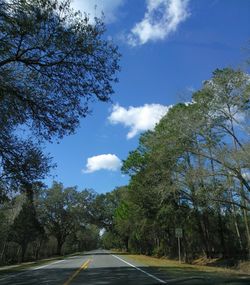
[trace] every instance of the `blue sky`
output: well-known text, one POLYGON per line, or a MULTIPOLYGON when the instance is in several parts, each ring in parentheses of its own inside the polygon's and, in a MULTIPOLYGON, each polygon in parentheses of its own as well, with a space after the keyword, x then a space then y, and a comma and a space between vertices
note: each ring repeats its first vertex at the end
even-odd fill
POLYGON ((210 79, 213 69, 226 67, 245 68, 244 62, 246 58, 244 47, 249 46, 250 36, 250 0, 244 0, 79 0, 75 0, 72 5, 76 9, 89 13, 91 19, 94 15, 100 15, 100 11, 104 11, 107 28, 106 37, 111 38, 119 47, 122 56, 119 83, 114 86, 113 103, 96 103, 92 105, 92 114, 83 120, 75 135, 66 137, 58 144, 46 144, 46 151, 50 153, 57 165, 46 182, 49 186, 53 179, 60 181, 66 186, 77 185, 79 189, 92 188, 99 193, 110 191, 117 186, 125 185, 129 178, 121 174, 120 170, 121 160, 126 159, 129 151, 135 149, 138 144, 139 133, 153 127, 166 112, 170 106, 182 101, 189 101, 193 90, 200 88, 203 80, 210 79))

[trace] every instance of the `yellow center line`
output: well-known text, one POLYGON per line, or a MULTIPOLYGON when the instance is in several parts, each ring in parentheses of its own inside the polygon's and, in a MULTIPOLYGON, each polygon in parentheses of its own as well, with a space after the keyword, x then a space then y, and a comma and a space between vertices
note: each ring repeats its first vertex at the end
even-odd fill
POLYGON ((75 277, 79 274, 81 270, 87 269, 89 264, 91 260, 89 258, 87 261, 83 263, 77 271, 75 271, 73 275, 69 277, 69 279, 62 285, 69 285, 75 277))

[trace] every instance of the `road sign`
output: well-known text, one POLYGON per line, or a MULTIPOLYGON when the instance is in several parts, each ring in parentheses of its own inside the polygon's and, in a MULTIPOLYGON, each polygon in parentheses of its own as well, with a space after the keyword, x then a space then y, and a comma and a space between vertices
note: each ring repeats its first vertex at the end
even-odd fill
POLYGON ((176 228, 175 230, 175 234, 176 238, 182 238, 183 236, 183 232, 182 228, 176 228))
POLYGON ((183 236, 183 232, 182 228, 175 228, 175 235, 178 240, 178 251, 179 259, 179 263, 181 263, 181 247, 180 238, 184 237, 183 236))

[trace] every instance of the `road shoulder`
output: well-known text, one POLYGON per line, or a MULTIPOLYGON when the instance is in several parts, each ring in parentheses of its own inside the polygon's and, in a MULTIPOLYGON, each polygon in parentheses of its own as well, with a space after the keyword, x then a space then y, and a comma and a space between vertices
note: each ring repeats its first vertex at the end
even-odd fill
POLYGON ((250 275, 241 273, 234 270, 222 268, 213 267, 205 266, 199 266, 187 264, 180 264, 176 261, 145 256, 146 255, 139 255, 122 253, 114 252, 115 255, 117 255, 127 261, 134 263, 141 264, 141 266, 145 266, 147 268, 147 272, 152 273, 159 278, 167 281, 167 284, 221 284, 227 283, 232 284, 250 284, 250 275))

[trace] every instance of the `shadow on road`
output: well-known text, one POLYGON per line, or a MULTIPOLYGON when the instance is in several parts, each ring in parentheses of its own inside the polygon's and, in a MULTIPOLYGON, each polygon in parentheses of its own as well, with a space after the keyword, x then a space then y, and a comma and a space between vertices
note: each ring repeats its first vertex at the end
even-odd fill
MULTIPOLYGON (((161 283, 133 267, 122 266, 120 267, 104 267, 83 269, 74 279, 70 281, 69 285, 142 285, 161 284, 161 283)), ((43 284, 50 285, 63 285, 80 267, 60 268, 60 266, 55 266, 52 268, 46 268, 38 270, 31 270, 14 274, 16 275, 2 280, 0 276, 0 285, 12 284, 19 285, 43 284)), ((157 277, 166 281, 166 284, 200 285, 219 285, 223 284, 236 285, 243 285, 250 284, 250 279, 230 278, 217 277, 216 279, 211 275, 204 278, 200 275, 195 275, 191 278, 180 273, 179 277, 173 279, 167 276, 166 268, 156 267, 152 268, 146 267, 141 267, 139 268, 157 277)))
MULTIPOLYGON (((124 267, 112 267, 92 268, 88 268, 80 272, 70 283, 70 285, 77 285, 75 284, 88 285, 115 285, 113 284, 122 285, 140 285, 161 284, 139 271, 131 267, 122 266, 124 267)), ((46 268, 38 270, 32 270, 12 273, 12 276, 0 276, 0 285, 14 284, 17 285, 32 285, 36 284, 57 285, 63 285, 80 267, 64 268, 55 268, 46 268)), ((146 268, 142 268, 140 269, 147 270, 146 268)))
POLYGON ((40 265, 40 267, 27 269, 27 267, 18 270, 12 269, 5 272, 2 271, 0 277, 0 285, 14 284, 15 285, 31 285, 35 284, 48 285, 123 285, 148 285, 161 284, 206 285, 243 285, 250 284, 250 275, 239 275, 223 272, 200 270, 191 266, 184 266, 174 265, 161 267, 156 264, 156 266, 142 266, 142 263, 135 261, 129 257, 125 256, 129 254, 125 252, 113 252, 101 249, 97 249, 89 252, 75 254, 53 262, 48 264, 40 265))
MULTIPOLYGON (((94 255, 97 256, 103 256, 107 255, 118 254, 119 256, 122 255, 131 255, 131 253, 121 252, 100 252, 96 253, 95 251, 94 255)), ((91 256, 94 254, 90 252, 91 253, 87 253, 79 254, 79 256, 91 256)))

